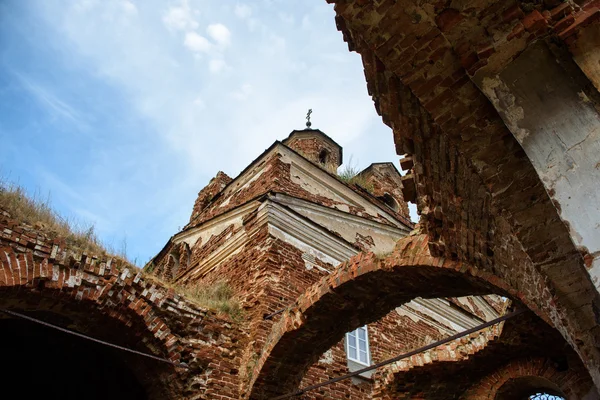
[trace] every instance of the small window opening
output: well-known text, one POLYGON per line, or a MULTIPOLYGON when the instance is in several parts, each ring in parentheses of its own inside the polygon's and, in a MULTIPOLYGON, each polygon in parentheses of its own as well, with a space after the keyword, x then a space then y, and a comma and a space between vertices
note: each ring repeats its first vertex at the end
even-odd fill
POLYGON ((179 269, 180 264, 179 263, 179 254, 175 252, 173 252, 169 254, 169 263, 171 266, 171 278, 175 278, 179 269))
POLYGON ((398 212, 399 208, 398 202, 388 193, 385 193, 384 195, 379 198, 389 207, 396 212, 398 212))
POLYGON ((364 326, 346 334, 346 351, 348 360, 364 365, 369 366, 370 364, 370 354, 368 338, 367 326, 364 326))
POLYGON ((319 154, 319 162, 322 164, 326 164, 328 161, 329 157, 329 153, 327 150, 323 149, 319 154))
POLYGON ((190 247, 188 243, 185 243, 185 247, 186 257, 186 263, 185 268, 187 268, 189 267, 191 263, 191 259, 192 253, 190 247))

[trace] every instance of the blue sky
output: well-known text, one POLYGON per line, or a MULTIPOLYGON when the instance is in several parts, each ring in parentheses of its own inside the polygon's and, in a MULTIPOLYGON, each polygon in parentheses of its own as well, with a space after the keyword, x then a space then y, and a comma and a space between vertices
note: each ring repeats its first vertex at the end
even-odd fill
POLYGON ((197 192, 220 170, 234 177, 275 140, 285 138, 292 129, 303 129, 307 108, 313 108, 313 127, 324 131, 343 146, 346 161, 351 157, 359 169, 379 161, 397 161, 390 129, 381 122, 368 95, 359 54, 350 53, 335 25, 333 7, 322 0, 261 0, 242 2, 219 0, 5 0, 0 3, 0 173, 31 190, 49 194, 59 212, 74 219, 94 223, 101 240, 118 248, 126 238, 128 257, 143 266, 188 220, 197 192))

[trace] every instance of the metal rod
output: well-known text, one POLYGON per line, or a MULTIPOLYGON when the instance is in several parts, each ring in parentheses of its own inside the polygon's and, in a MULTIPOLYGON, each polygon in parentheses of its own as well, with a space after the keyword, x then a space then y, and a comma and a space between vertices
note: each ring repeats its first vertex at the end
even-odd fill
POLYGON ((278 310, 270 314, 266 315, 263 316, 263 319, 266 320, 272 319, 275 316, 281 313, 287 309, 287 307, 278 310))
POLYGON ((190 368, 185 364, 179 363, 163 358, 131 349, 104 341, 76 332, 37 319, 20 313, 0 308, 0 312, 16 317, 24 319, 48 327, 88 340, 124 351, 150 358, 182 368, 190 368))
POLYGON ((525 312, 527 309, 519 309, 504 315, 500 317, 446 338, 409 352, 356 371, 350 373, 321 383, 305 387, 295 392, 271 398, 270 400, 278 400, 285 399, 297 396, 309 391, 359 375, 363 373, 392 363, 414 355, 452 341, 509 319, 525 312))

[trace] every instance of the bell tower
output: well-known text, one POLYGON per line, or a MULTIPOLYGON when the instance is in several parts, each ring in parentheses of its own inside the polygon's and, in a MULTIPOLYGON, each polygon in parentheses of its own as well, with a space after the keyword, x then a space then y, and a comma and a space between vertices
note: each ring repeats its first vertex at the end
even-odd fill
POLYGON ((340 145, 320 130, 311 128, 310 115, 313 110, 309 110, 307 114, 306 128, 302 130, 293 130, 290 134, 282 143, 325 170, 333 174, 337 174, 337 169, 342 163, 342 159, 343 151, 340 145))

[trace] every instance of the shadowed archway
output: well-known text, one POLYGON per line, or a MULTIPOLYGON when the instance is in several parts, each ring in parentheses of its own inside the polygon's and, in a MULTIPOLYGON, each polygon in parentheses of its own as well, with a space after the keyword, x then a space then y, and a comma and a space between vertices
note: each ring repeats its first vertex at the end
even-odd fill
POLYGON ((476 383, 461 396, 461 400, 500 400, 527 399, 539 393, 566 399, 596 398, 590 390, 594 390, 590 377, 584 372, 576 367, 570 369, 550 359, 539 358, 524 358, 507 363, 476 383))
MULTIPOLYGON (((98 400, 110 398, 117 400, 147 400, 148 396, 145 389, 119 351, 21 319, 0 319, 0 341, 7 345, 3 346, 2 356, 3 370, 2 379, 16 388, 23 388, 18 395, 22 399, 38 399, 42 398, 71 400, 80 399, 98 400)), ((48 320, 49 316, 36 313, 36 317, 48 320)))
MULTIPOLYGON (((36 257, 32 253, 15 251, 12 247, 1 247, 0 252, 0 308, 26 315, 41 321, 127 348, 178 362, 184 353, 179 345, 179 338, 170 331, 161 308, 161 288, 145 284, 130 268, 118 270, 108 262, 83 257, 69 268, 60 260, 36 257)), ((130 393, 132 399, 166 398, 174 388, 159 379, 172 375, 179 370, 170 364, 123 352, 0 312, 0 336, 4 342, 13 344, 2 358, 16 366, 24 362, 29 363, 29 378, 17 375, 4 378, 18 382, 41 374, 40 378, 27 383, 31 392, 53 392, 54 386, 45 388, 51 380, 65 381, 60 391, 70 386, 74 391, 67 391, 55 398, 67 398, 85 386, 103 381, 106 388, 112 388, 119 393, 130 393), (122 386, 131 388, 121 390, 122 386)), ((105 389, 99 389, 78 398, 92 398, 105 389)))
POLYGON ((345 333, 365 324, 376 321, 395 308, 417 297, 430 298, 453 297, 494 293, 522 300, 541 317, 548 320, 526 297, 522 296, 493 275, 484 273, 464 263, 431 256, 426 235, 402 238, 393 254, 382 260, 371 254, 362 254, 339 266, 333 273, 310 288, 289 308, 284 312, 281 318, 274 326, 255 368, 249 397, 253 399, 265 399, 290 392, 296 389, 306 369, 324 352, 340 340, 345 333))

